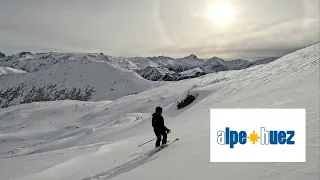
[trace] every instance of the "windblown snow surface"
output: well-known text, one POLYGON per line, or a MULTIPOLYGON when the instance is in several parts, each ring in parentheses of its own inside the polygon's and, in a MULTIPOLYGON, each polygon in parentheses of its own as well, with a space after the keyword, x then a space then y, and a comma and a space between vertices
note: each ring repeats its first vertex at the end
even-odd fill
POLYGON ((176 82, 168 82, 163 85, 141 93, 127 96, 111 101, 90 102, 72 101, 61 101, 34 103, 21 105, 0 109, 0 173, 3 180, 11 179, 20 180, 82 179, 89 180, 93 179, 134 180, 166 180, 189 179, 214 180, 238 179, 249 180, 264 179, 281 180, 294 179, 319 180, 319 168, 319 43, 313 45, 285 56, 268 64, 255 66, 244 70, 220 72, 216 74, 208 74, 199 78, 189 79, 176 82), (210 108, 306 108, 307 114, 307 151, 305 163, 209 163, 209 155, 209 114, 210 108), (169 135, 169 139, 179 138, 180 140, 159 152, 150 156, 145 154, 154 148, 154 141, 138 148, 138 145, 154 138, 151 126, 150 115, 156 106, 163 106, 166 125, 173 131, 169 135), (183 99, 188 94, 198 94, 197 99, 187 107, 177 110, 177 102, 183 99))

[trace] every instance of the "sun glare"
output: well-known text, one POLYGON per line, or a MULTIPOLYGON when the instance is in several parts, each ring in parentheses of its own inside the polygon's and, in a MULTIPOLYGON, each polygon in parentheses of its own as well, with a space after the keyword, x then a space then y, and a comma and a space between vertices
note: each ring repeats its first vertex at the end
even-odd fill
POLYGON ((210 9, 210 16, 213 21, 220 23, 226 23, 230 21, 234 16, 234 11, 233 6, 225 2, 224 2, 213 3, 210 9))

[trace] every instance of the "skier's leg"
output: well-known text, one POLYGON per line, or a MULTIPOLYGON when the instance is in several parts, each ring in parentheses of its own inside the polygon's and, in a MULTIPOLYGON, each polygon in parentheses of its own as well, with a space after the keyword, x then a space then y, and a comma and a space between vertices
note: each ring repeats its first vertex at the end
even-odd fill
POLYGON ((167 133, 165 132, 162 133, 163 137, 162 144, 166 144, 167 142, 167 133))
POLYGON ((160 146, 161 138, 161 133, 155 132, 155 134, 157 137, 157 138, 155 146, 158 147, 160 146))

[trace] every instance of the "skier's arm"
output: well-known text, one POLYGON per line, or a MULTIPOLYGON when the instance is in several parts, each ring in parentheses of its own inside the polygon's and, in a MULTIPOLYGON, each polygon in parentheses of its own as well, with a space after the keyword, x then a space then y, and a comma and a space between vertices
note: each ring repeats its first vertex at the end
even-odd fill
POLYGON ((169 129, 164 125, 165 132, 166 130, 168 133, 169 129))
POLYGON ((163 127, 166 132, 169 132, 169 130, 164 124, 164 118, 162 116, 163 127))

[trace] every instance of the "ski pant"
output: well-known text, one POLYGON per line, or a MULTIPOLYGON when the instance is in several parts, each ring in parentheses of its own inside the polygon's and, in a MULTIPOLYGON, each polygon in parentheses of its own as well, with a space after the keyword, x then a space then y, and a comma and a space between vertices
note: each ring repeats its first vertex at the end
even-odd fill
POLYGON ((157 136, 156 145, 156 147, 160 146, 161 138, 163 135, 162 144, 166 144, 167 142, 167 133, 164 131, 162 131, 158 132, 160 131, 155 131, 155 135, 157 136))

